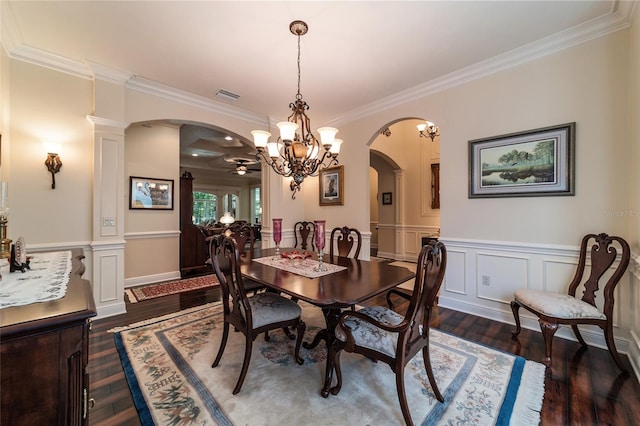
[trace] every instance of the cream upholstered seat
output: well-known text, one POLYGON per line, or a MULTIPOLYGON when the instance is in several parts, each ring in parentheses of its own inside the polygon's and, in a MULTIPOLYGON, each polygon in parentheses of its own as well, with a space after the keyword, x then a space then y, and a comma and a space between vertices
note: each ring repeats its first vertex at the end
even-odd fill
POLYGON ((511 306, 516 324, 516 330, 512 333, 515 341, 521 330, 519 308, 522 307, 538 316, 545 343, 545 357, 543 361, 547 366, 551 365, 552 343, 554 335, 560 324, 570 325, 576 337, 583 347, 588 347, 578 328, 578 324, 590 324, 599 326, 604 332, 605 340, 610 353, 615 362, 624 373, 628 372, 616 350, 613 332, 614 289, 620 281, 628 266, 630 258, 630 249, 628 243, 622 238, 601 233, 585 235, 582 240, 577 270, 569 286, 567 294, 562 294, 532 289, 520 289, 515 291, 511 306), (609 277, 603 289, 604 303, 601 311, 596 304, 596 293, 600 288, 605 276, 609 277), (583 298, 577 298, 576 293, 579 287, 584 287, 583 298), (618 265, 611 268, 618 257, 618 250, 620 254, 618 265), (589 270, 585 267, 590 259, 589 270))
POLYGON ((585 302, 570 295, 530 289, 520 289, 513 293, 515 300, 522 305, 526 305, 543 314, 549 316, 566 319, 588 318, 599 319, 606 319, 606 316, 595 307, 585 302))

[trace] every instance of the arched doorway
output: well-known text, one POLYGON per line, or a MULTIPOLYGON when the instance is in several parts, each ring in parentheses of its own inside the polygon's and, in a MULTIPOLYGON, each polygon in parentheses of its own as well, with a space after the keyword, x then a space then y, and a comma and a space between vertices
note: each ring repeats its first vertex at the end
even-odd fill
POLYGON ((405 118, 397 120, 382 128, 370 144, 370 197, 371 201, 370 216, 372 239, 372 255, 399 260, 415 261, 425 237, 439 236, 440 210, 435 196, 439 196, 439 190, 433 186, 438 183, 438 177, 432 174, 439 169, 439 137, 433 139, 421 137, 416 127, 418 123, 424 123, 423 119, 405 118))

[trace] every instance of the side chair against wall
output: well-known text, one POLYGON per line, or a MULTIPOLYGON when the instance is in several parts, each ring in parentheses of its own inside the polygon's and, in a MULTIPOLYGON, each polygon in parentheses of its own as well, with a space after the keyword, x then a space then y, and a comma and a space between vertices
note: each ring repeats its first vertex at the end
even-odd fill
POLYGON ((316 251, 315 242, 315 224, 312 222, 305 221, 295 222, 294 229, 294 247, 298 248, 299 243, 302 250, 306 250, 308 249, 312 251, 316 251))
POLYGON ((289 299, 271 292, 261 292, 249 297, 247 296, 241 271, 241 255, 236 241, 233 237, 221 235, 213 241, 211 255, 215 272, 221 286, 224 312, 224 321, 223 332, 220 347, 211 368, 217 367, 221 359, 225 349, 231 325, 244 334, 245 338, 245 354, 239 378, 233 391, 234 395, 240 392, 248 370, 252 351, 252 344, 258 335, 278 328, 294 327, 297 331, 297 335, 294 356, 298 364, 302 365, 304 361, 300 356, 300 349, 306 326, 301 317, 301 307, 289 299))
MULTIPOLYGON (((330 350, 329 356, 333 357, 338 383, 329 391, 334 395, 338 394, 342 386, 342 376, 340 364, 340 355, 342 350, 353 353, 358 353, 375 361, 380 360, 389 365, 396 375, 396 384, 399 401, 406 425, 413 425, 406 398, 404 379, 404 367, 421 350, 430 385, 437 400, 444 403, 444 398, 439 390, 432 370, 429 352, 429 324, 435 298, 443 281, 447 261, 446 248, 442 242, 434 242, 423 247, 418 258, 414 290, 405 315, 401 315, 388 308, 379 306, 366 307, 356 312, 346 311, 341 314, 338 325, 335 330, 336 339, 330 350)), ((378 364, 371 363, 372 367, 378 364)))
POLYGON ((337 227, 332 230, 330 237, 330 243, 329 254, 332 259, 334 256, 334 247, 337 247, 337 256, 344 257, 351 257, 358 260, 362 244, 362 237, 360 231, 355 228, 350 228, 346 226, 342 227, 337 227))
POLYGON ((553 337, 560 324, 570 325, 576 337, 583 347, 588 347, 578 328, 578 324, 590 324, 597 325, 603 330, 608 349, 616 364, 624 373, 628 373, 616 349, 613 332, 614 290, 626 271, 630 258, 630 249, 628 244, 623 238, 603 233, 599 234, 589 234, 583 237, 581 245, 577 270, 569 286, 568 294, 563 294, 531 289, 520 289, 515 292, 511 307, 515 319, 516 329, 512 334, 515 341, 521 330, 519 308, 523 307, 538 317, 544 339, 546 353, 543 363, 551 367, 552 343, 553 337), (604 304, 601 312, 596 305, 596 293, 600 287, 600 282, 613 264, 618 254, 618 249, 621 249, 619 262, 612 272, 603 289, 604 304), (576 298, 576 291, 582 282, 584 286, 584 292, 581 299, 576 298), (587 260, 590 260, 590 270, 586 272, 587 260))

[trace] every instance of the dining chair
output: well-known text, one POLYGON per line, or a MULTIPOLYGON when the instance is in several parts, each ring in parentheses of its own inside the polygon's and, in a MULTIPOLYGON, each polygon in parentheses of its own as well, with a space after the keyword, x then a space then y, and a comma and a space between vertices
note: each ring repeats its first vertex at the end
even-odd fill
POLYGON ((232 236, 221 235, 213 240, 211 256, 215 272, 221 286, 224 317, 223 333, 219 350, 211 368, 218 366, 224 352, 229 334, 230 324, 245 335, 245 352, 240 375, 233 391, 234 395, 240 392, 248 370, 252 351, 253 342, 259 334, 272 330, 281 328, 294 327, 297 331, 294 355, 296 362, 301 366, 304 362, 300 355, 300 349, 306 326, 301 317, 301 307, 289 299, 272 292, 265 292, 257 293, 249 297, 244 286, 244 282, 241 271, 241 256, 238 244, 232 236))
POLYGON ((315 244, 315 224, 312 222, 304 221, 300 221, 295 223, 294 228, 294 247, 297 248, 299 243, 302 250, 307 250, 308 248, 312 251, 316 251, 315 244), (300 238, 300 241, 297 239, 300 238))
POLYGON ((561 324, 570 325, 577 339, 584 348, 588 347, 578 328, 578 324, 592 324, 602 328, 608 349, 615 363, 624 373, 628 373, 616 349, 613 332, 614 312, 614 291, 628 267, 630 259, 630 247, 623 238, 602 233, 598 234, 588 234, 583 237, 580 248, 577 268, 566 294, 534 289, 519 289, 514 292, 514 300, 510 303, 517 329, 511 335, 515 341, 521 330, 519 308, 523 307, 538 317, 545 344, 545 356, 543 363, 549 367, 552 363, 552 342, 555 333, 561 324), (601 310, 596 304, 596 294, 606 279, 603 291, 604 300, 601 310), (575 297, 578 288, 584 289, 582 298, 575 297), (619 263, 612 269, 611 268, 618 255, 620 249, 619 263))
POLYGON ((337 227, 332 230, 330 237, 330 244, 329 253, 331 258, 334 258, 334 247, 337 247, 337 256, 344 257, 351 257, 358 260, 362 244, 362 237, 360 232, 358 229, 345 226, 341 227, 337 227))
MULTIPOLYGON (((421 350, 428 379, 434 394, 440 403, 445 401, 436 383, 431 364, 429 349, 429 323, 434 301, 444 278, 447 260, 446 248, 442 242, 433 242, 422 247, 418 260, 412 296, 404 316, 388 308, 380 306, 365 307, 355 312, 347 311, 341 313, 335 332, 336 339, 331 346, 329 355, 333 358, 338 383, 329 390, 334 395, 338 394, 342 386, 342 375, 340 363, 341 351, 360 354, 372 360, 385 362, 395 374, 398 398, 406 425, 413 425, 406 397, 404 379, 404 367, 421 350)), ((374 369, 378 363, 370 363, 374 369)))
MULTIPOLYGON (((245 222, 236 222, 226 227, 222 232, 223 235, 228 236, 232 236, 235 240, 240 251, 241 256, 243 259, 252 255, 254 249, 255 239, 254 228, 245 222)), ((265 286, 255 281, 246 279, 245 282, 245 289, 246 291, 255 293, 265 289, 265 286)))

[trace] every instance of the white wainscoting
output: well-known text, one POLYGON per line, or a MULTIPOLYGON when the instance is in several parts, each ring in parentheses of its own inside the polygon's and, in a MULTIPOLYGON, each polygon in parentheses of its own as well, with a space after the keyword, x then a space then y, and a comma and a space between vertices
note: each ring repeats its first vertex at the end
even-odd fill
MULTIPOLYGON (((451 239, 440 237, 448 249, 448 266, 439 299, 440 306, 511 324, 515 324, 510 306, 514 291, 519 288, 529 288, 564 293, 577 267, 579 247, 542 245, 506 242, 451 239)), ((628 354, 637 375, 640 371, 640 315, 638 307, 640 303, 640 256, 634 255, 627 273, 615 290, 614 331, 616 346, 619 352, 628 354)), ((602 330, 594 326, 579 326, 587 344, 607 349, 602 330)), ((537 317, 520 308, 522 326, 529 329, 540 331, 537 317)), ((570 328, 562 326, 556 336, 576 341, 570 328)), ((600 293, 596 302, 600 308, 604 302, 600 293)))

